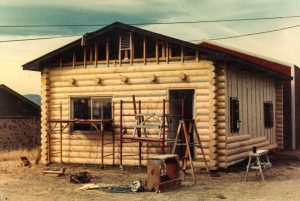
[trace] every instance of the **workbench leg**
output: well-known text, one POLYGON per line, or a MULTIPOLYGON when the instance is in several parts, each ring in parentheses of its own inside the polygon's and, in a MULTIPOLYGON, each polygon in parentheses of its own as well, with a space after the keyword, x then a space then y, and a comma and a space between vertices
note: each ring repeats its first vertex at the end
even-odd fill
POLYGON ((246 170, 245 181, 247 181, 248 175, 249 170, 251 161, 251 157, 250 155, 248 162, 248 164, 246 170))
POLYGON ((269 159, 268 155, 266 155, 266 159, 268 164, 270 167, 271 174, 273 177, 273 173, 274 174, 272 169, 272 165, 269 159))
POLYGON ((260 157, 257 157, 257 163, 259 167, 260 174, 261 174, 262 181, 266 181, 264 179, 264 177, 261 164, 260 159, 260 157))

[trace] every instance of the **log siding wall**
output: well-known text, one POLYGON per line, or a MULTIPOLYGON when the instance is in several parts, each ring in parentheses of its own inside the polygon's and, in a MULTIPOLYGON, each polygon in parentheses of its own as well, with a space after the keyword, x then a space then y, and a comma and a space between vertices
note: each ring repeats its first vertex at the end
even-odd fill
MULTIPOLYGON (((42 74, 42 159, 45 163, 47 159, 48 148, 47 144, 46 123, 47 119, 52 119, 59 118, 59 110, 58 106, 62 103, 62 115, 65 120, 71 118, 70 101, 70 97, 83 96, 111 96, 113 101, 124 100, 132 100, 132 95, 136 95, 136 100, 149 101, 157 101, 157 103, 146 104, 142 106, 143 113, 152 112, 161 113, 162 105, 161 103, 163 98, 168 99, 168 89, 195 89, 195 103, 194 114, 198 131, 201 136, 207 158, 211 167, 216 166, 217 161, 216 150, 215 113, 215 76, 213 63, 209 61, 202 61, 198 62, 192 62, 151 65, 141 65, 114 67, 100 67, 96 68, 72 67, 54 68, 49 72, 45 69, 42 74), (184 73, 188 76, 186 80, 180 80, 178 76, 180 73, 184 73), (121 81, 121 76, 126 76, 128 80, 127 84, 121 81), (149 80, 154 74, 157 78, 154 83, 149 80), (101 84, 95 84, 95 78, 101 78, 101 84), (74 86, 68 82, 72 78, 76 80, 74 86)), ((101 148, 98 134, 92 133, 70 133, 67 129, 63 135, 63 161, 69 163, 100 164, 101 148)), ((123 165, 138 165, 138 148, 137 143, 131 144, 126 144, 123 150, 124 154, 135 154, 137 156, 123 157, 123 165)), ((51 162, 59 162, 59 143, 55 140, 59 139, 59 134, 56 133, 51 136, 51 162)), ((146 145, 142 148, 143 156, 142 162, 145 166, 147 157, 156 154, 160 154, 160 149, 152 144, 146 145)), ((117 106, 114 110, 116 140, 116 162, 118 165, 119 155, 119 147, 118 140, 120 131, 118 130, 120 109, 117 106)), ((128 105, 125 109, 124 113, 133 113, 133 105, 128 105)), ((127 126, 134 123, 133 117, 129 117, 125 119, 127 126)), ((112 151, 112 146, 106 145, 104 151, 107 153, 112 151)), ((112 158, 105 158, 104 164, 112 164, 112 158)), ((107 133, 105 136, 106 143, 111 140, 111 134, 107 133)), ((132 135, 132 131, 128 128, 128 135, 132 135)), ((196 167, 204 164, 195 162, 196 167)), ((155 134, 150 129, 150 137, 155 134)))

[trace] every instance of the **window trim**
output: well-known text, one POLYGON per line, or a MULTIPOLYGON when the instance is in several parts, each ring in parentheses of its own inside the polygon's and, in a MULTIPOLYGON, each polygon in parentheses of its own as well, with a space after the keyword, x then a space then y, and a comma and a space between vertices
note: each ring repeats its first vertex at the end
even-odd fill
POLYGON ((263 112, 264 128, 267 129, 272 129, 274 126, 274 106, 273 101, 264 101, 263 104, 263 108, 264 114, 263 112), (272 109, 272 110, 270 114, 271 116, 269 117, 270 121, 270 123, 269 121, 270 125, 266 125, 266 115, 265 106, 266 104, 271 105, 272 109))
POLYGON ((230 106, 229 110, 230 114, 230 132, 233 133, 239 133, 240 129, 240 122, 241 124, 240 117, 240 105, 238 97, 230 97, 229 102, 230 100, 230 106), (233 128, 233 116, 232 101, 237 101, 238 105, 238 115, 236 125, 237 123, 236 129, 233 128))
MULTIPOLYGON (((93 110, 92 105, 92 99, 99 98, 107 98, 111 99, 111 102, 113 105, 114 100, 113 101, 114 96, 112 95, 107 95, 103 96, 99 95, 73 95, 68 97, 69 101, 70 109, 70 113, 69 115, 70 119, 74 119, 74 108, 73 99, 78 98, 90 98, 91 100, 91 120, 93 115, 92 110, 93 110)), ((72 134, 95 134, 99 132, 95 130, 74 130, 73 128, 73 124, 70 124, 69 129, 69 133, 72 134)), ((112 104, 111 110, 112 114, 112 120, 114 117, 113 110, 113 106, 112 104)))

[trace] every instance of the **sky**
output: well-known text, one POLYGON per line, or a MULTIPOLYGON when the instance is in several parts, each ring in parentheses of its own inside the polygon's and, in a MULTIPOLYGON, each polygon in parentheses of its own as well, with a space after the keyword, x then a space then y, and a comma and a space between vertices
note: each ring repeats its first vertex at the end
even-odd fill
MULTIPOLYGON (((209 20, 232 19, 265 17, 292 16, 300 15, 300 0, 253 0, 249 1, 239 0, 155 0, 151 1, 129 0, 114 0, 108 1, 88 0, 84 1, 74 0, 48 1, 38 0, 0 0, 0 26, 7 25, 38 25, 45 24, 49 25, 66 24, 108 24, 118 21, 125 23, 164 22, 183 21, 209 20)), ((0 84, 4 84, 22 94, 40 94, 40 72, 23 71, 22 65, 32 60, 79 38, 78 36, 56 39, 18 42, 0 43, 0 84)), ((208 39, 265 31, 289 26, 300 25, 300 18, 250 21, 168 25, 155 25, 139 26, 141 28, 188 41, 208 39)), ((271 33, 245 37, 214 41, 222 44, 292 64, 300 66, 300 27, 271 33)), ((97 30, 100 26, 93 27, 62 27, 16 28, 0 27, 0 41, 16 39, 70 35, 80 35, 97 30)))

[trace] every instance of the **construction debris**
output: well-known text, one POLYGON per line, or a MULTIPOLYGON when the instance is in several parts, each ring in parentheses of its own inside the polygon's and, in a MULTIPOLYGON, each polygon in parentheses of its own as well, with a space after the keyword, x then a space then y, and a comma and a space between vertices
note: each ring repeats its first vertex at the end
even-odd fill
POLYGON ((24 156, 20 157, 20 158, 22 162, 23 166, 30 167, 31 167, 31 163, 27 157, 25 156, 24 156))
POLYGON ((70 175, 70 182, 77 184, 84 183, 89 183, 91 181, 92 175, 91 177, 90 173, 86 172, 81 172, 79 173, 78 173, 74 175, 70 175))
POLYGON ((64 175, 66 169, 64 168, 58 168, 46 167, 42 172, 45 174, 57 174, 55 175, 60 176, 64 175))
POLYGON ((78 190, 86 190, 99 189, 100 187, 100 185, 93 183, 89 183, 91 184, 86 184, 78 188, 78 190))
POLYGON ((138 181, 133 181, 131 187, 132 192, 145 192, 147 190, 144 182, 140 180, 136 180, 138 181))

